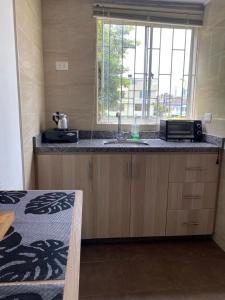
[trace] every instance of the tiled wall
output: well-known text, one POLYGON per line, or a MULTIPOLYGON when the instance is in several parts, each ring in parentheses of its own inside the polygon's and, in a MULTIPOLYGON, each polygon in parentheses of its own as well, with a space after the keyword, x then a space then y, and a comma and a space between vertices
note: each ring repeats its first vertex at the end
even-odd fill
POLYGON ((16 35, 17 35, 18 66, 19 78, 19 87, 21 111, 22 132, 23 146, 24 171, 25 175, 25 189, 31 189, 35 187, 35 182, 34 161, 33 152, 32 137, 40 132, 45 126, 45 108, 44 85, 43 57, 42 40, 42 29, 41 6, 41 0, 15 0, 16 35))
POLYGON ((196 99, 196 116, 202 118, 204 113, 211 112, 213 113, 213 120, 211 124, 206 125, 206 130, 208 133, 218 135, 225 138, 225 12, 225 0, 211 0, 206 7, 205 13, 204 26, 199 32, 199 44, 198 65, 196 99))
POLYGON ((51 114, 56 111, 68 112, 70 120, 70 127, 82 129, 92 129, 95 123, 96 116, 95 91, 95 75, 96 53, 96 25, 95 20, 92 15, 92 0, 42 0, 43 6, 43 26, 45 75, 46 83, 45 88, 46 94, 47 126, 55 126, 51 120, 51 114), (69 61, 69 71, 56 71, 55 66, 56 61, 69 61))
MULTIPOLYGON (((51 120, 51 114, 56 111, 68 112, 70 119, 70 126, 75 128, 91 130, 92 129, 111 129, 111 126, 97 125, 96 117, 96 23, 92 13, 92 8, 93 0, 42 0, 43 8, 44 60, 45 65, 47 118, 47 126, 55 126, 51 120), (55 71, 55 61, 69 61, 69 71, 55 71)), ((207 6, 206 10, 205 25, 200 31, 199 56, 199 61, 197 81, 197 89, 196 96, 197 104, 195 108, 196 116, 202 118, 205 112, 213 112, 213 122, 207 128, 207 132, 218 134, 222 136, 225 129, 225 107, 223 104, 225 97, 225 86, 223 83, 223 78, 225 74, 225 17, 223 13, 225 6, 224 0, 212 0, 207 6)))
MULTIPOLYGON (((46 121, 48 127, 54 127, 52 120, 52 113, 56 111, 67 112, 69 115, 70 127, 86 130, 115 130, 117 125, 97 125, 97 118, 96 89, 96 21, 93 15, 93 9, 92 7, 94 0, 42 0, 43 8, 43 27, 44 47, 45 81, 46 100, 47 110, 46 121), (55 65, 56 61, 69 61, 69 71, 56 71, 55 65)), ((148 125, 142 129, 149 129, 148 125)), ((130 129, 128 125, 126 129, 130 129)))
MULTIPOLYGON (((224 137, 225 137, 225 0, 211 0, 206 7, 205 15, 204 26, 200 31, 199 40, 199 49, 198 72, 197 80, 196 103, 196 110, 197 116, 202 117, 205 112, 213 112, 213 120, 211 124, 206 125, 206 132, 224 137)), ((219 192, 217 213, 216 220, 215 235, 214 237, 217 243, 225 250, 225 154, 223 154, 223 161, 221 169, 221 178, 219 192)))

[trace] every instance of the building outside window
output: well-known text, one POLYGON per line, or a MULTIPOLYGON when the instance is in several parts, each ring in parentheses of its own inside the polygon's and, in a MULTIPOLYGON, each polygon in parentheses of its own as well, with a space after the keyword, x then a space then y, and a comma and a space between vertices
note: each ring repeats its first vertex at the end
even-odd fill
POLYGON ((98 71, 98 116, 98 123, 114 123, 117 121, 115 116, 117 111, 121 112, 124 124, 131 124, 137 116, 140 124, 155 124, 159 122, 160 118, 190 118, 192 113, 195 77, 196 30, 191 27, 163 25, 143 25, 143 23, 137 23, 117 20, 97 19, 97 49, 98 71))

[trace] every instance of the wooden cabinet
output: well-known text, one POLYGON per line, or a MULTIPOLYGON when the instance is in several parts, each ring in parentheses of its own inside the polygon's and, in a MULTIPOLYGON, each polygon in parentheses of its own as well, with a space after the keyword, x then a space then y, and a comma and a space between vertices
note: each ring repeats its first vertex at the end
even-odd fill
POLYGON ((111 237, 109 238, 127 237, 129 236, 130 218, 130 164, 131 154, 93 154, 93 188, 96 201, 96 206, 94 209, 96 217, 96 238, 104 238, 111 237))
POLYGON ((156 236, 164 236, 166 224, 167 204, 168 178, 169 168, 169 155, 161 154, 145 154, 132 154, 132 173, 131 196, 131 237, 156 236))
POLYGON ((213 234, 213 227, 217 189, 218 173, 217 155, 212 153, 92 153, 61 154, 43 154, 37 155, 38 184, 39 189, 55 190, 62 189, 79 189, 84 191, 82 235, 82 239, 101 238, 139 237, 177 235, 213 234))
POLYGON ((215 208, 216 200, 217 187, 217 183, 209 182, 211 183, 204 183, 200 182, 192 183, 182 183, 170 183, 168 193, 168 210, 187 209, 206 209, 215 208))
POLYGON ((213 230, 214 222, 214 210, 202 209, 204 210, 169 210, 167 215, 167 219, 166 236, 174 236, 195 235, 208 235, 212 234, 213 230))
POLYGON ((84 191, 82 233, 82 238, 87 239, 93 238, 122 237, 129 237, 130 199, 130 176, 129 172, 131 155, 105 154, 76 154, 70 155, 60 154, 58 155, 38 155, 37 159, 38 163, 38 185, 39 189, 79 189, 84 191))
POLYGON ((217 155, 213 153, 207 154, 201 154, 194 153, 190 154, 172 154, 170 162, 169 184, 168 195, 168 204, 166 234, 166 236, 193 235, 199 235, 212 234, 214 229, 214 220, 216 200, 219 165, 217 163, 217 155))
POLYGON ((37 166, 38 174, 38 183, 39 189, 75 189, 73 188, 89 190, 91 186, 91 170, 92 156, 87 154, 68 155, 62 154, 55 155, 51 154, 49 155, 38 155, 37 159, 38 161, 38 168, 37 166))
POLYGON ((215 153, 209 154, 200 153, 202 154, 195 153, 189 154, 178 153, 176 154, 172 154, 171 158, 170 167, 169 181, 172 182, 217 182, 218 178, 218 166, 216 163, 217 159, 217 155, 215 153))
POLYGON ((93 194, 92 171, 92 156, 88 154, 81 154, 71 155, 59 154, 57 155, 51 154, 49 155, 38 155, 37 159, 38 165, 38 185, 39 189, 54 190, 65 189, 69 190, 74 189, 83 191, 83 206, 82 229, 82 237, 87 238, 91 238, 95 234, 96 230, 95 202, 93 194))

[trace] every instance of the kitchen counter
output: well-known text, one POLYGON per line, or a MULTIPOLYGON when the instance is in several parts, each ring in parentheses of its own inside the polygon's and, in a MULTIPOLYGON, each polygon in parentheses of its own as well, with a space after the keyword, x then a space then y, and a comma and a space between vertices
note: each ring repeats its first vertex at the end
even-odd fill
POLYGON ((82 139, 77 143, 56 143, 50 144, 46 143, 42 143, 40 137, 34 139, 34 152, 38 154, 47 153, 61 153, 84 152, 177 152, 181 151, 190 152, 217 152, 219 148, 218 145, 207 142, 196 143, 188 142, 167 142, 160 139, 147 139, 141 140, 148 143, 148 145, 140 145, 120 144, 116 144, 106 145, 103 143, 110 140, 108 139, 82 139))
POLYGON ((14 211, 16 216, 13 224, 2 241, 0 241, 0 299, 21 299, 53 300, 78 299, 80 251, 82 203, 82 195, 80 191, 0 191, 0 207, 1 211, 14 211), (72 281, 73 286, 68 283, 72 281))

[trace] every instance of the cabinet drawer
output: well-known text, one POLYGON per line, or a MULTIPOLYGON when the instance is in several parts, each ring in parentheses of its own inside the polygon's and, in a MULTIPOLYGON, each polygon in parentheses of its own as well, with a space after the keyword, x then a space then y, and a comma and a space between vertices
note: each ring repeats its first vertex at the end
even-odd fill
POLYGON ((169 183, 168 202, 168 210, 185 209, 211 209, 215 208, 217 188, 217 183, 169 183))
POLYGON ((172 155, 171 160, 170 166, 169 181, 172 182, 217 182, 218 178, 218 173, 219 167, 216 163, 217 159, 217 154, 199 154, 193 153, 195 154, 180 154, 172 155))
POLYGON ((167 222, 166 235, 169 236, 196 235, 208 235, 213 233, 214 221, 214 210, 208 209, 201 210, 169 210, 167 213, 167 222))

